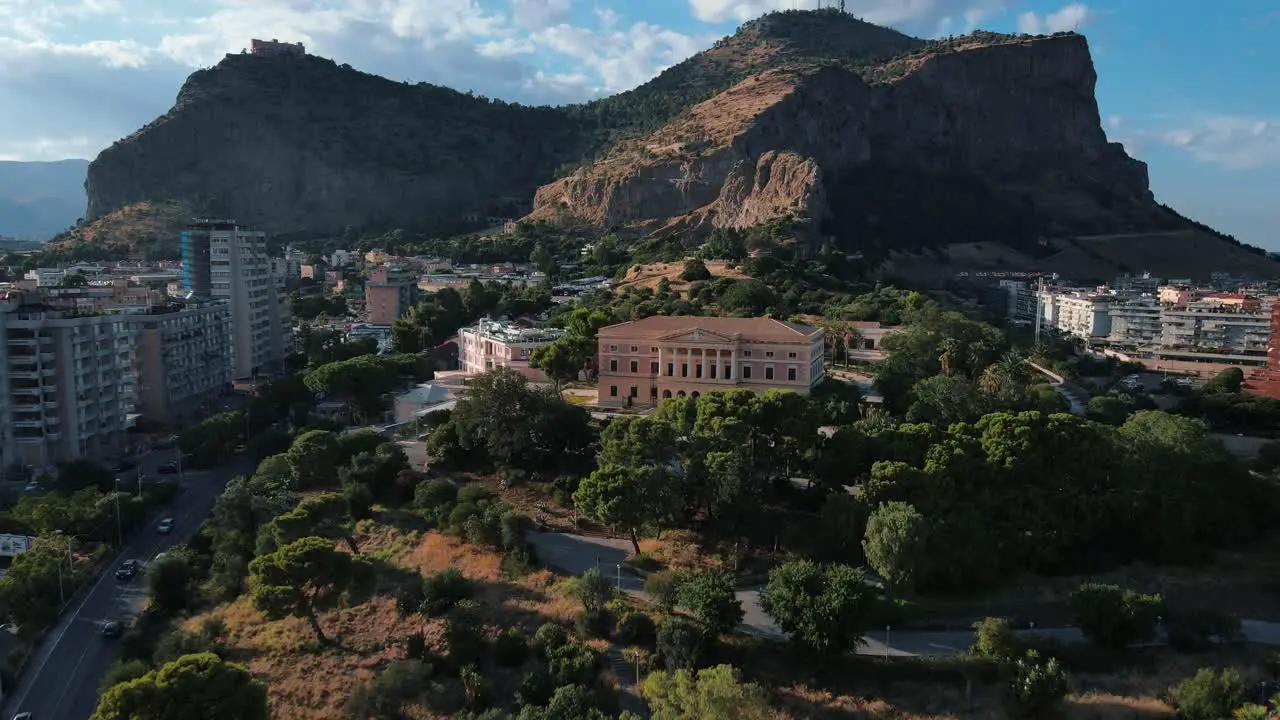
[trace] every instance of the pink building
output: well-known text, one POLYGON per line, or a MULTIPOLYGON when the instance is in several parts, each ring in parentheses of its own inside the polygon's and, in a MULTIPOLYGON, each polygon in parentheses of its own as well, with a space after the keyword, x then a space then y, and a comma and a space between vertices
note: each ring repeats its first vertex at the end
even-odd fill
POLYGON ((602 328, 599 333, 598 404, 603 406, 656 405, 664 398, 687 396, 696 397, 705 392, 746 389, 761 393, 775 388, 806 393, 824 377, 823 359, 824 331, 814 327, 770 319, 679 316, 655 316, 602 328))
POLYGON ((516 371, 533 381, 544 382, 547 378, 544 371, 529 366, 529 358, 534 350, 555 341, 563 334, 563 330, 524 327, 508 322, 489 320, 481 320, 477 325, 459 330, 458 343, 460 367, 468 375, 477 375, 501 367, 505 367, 516 371))
POLYGON ((365 286, 366 317, 368 322, 375 325, 390 325, 397 319, 405 315, 417 300, 419 295, 417 274, 399 267, 383 265, 375 269, 365 286))

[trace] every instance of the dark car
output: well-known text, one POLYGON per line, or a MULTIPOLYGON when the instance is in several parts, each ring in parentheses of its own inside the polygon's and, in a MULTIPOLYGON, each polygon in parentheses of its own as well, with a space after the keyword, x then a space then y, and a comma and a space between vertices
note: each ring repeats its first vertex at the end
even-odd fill
POLYGON ((157 466, 157 473, 164 475, 171 475, 179 473, 179 468, 177 462, 168 462, 157 466))
POLYGON ((103 624, 101 632, 102 636, 109 639, 119 638, 122 633, 122 627, 119 622, 109 621, 103 624))
POLYGON ((129 580, 136 576, 139 570, 139 563, 135 560, 125 560, 115 572, 115 577, 119 580, 129 580))

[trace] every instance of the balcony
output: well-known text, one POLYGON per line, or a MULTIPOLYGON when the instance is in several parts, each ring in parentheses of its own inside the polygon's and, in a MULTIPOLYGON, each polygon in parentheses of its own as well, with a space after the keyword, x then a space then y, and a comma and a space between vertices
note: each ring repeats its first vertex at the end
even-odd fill
POLYGON ((17 399, 11 407, 12 411, 17 412, 40 413, 42 409, 38 401, 36 402, 27 402, 22 399, 17 399))
POLYGON ((32 369, 30 370, 11 370, 9 374, 11 378, 28 379, 39 379, 39 374, 36 370, 32 369))
POLYGON ((41 367, 40 375, 45 378, 53 378, 58 376, 57 368, 53 367, 46 367, 41 367))
POLYGON ((42 350, 39 354, 39 359, 42 364, 52 364, 56 363, 57 357, 55 353, 51 351, 46 351, 42 350))
POLYGON ((37 339, 33 337, 29 338, 18 338, 10 337, 8 340, 8 344, 10 348, 23 347, 35 348, 38 343, 37 339))

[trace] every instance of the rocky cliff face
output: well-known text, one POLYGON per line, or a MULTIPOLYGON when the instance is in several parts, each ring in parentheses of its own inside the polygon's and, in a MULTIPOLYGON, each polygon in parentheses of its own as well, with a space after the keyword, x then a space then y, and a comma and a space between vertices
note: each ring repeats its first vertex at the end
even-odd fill
POLYGON ((892 233, 897 242, 940 243, 970 238, 937 236, 952 221, 951 231, 974 237, 1017 229, 1025 233, 1087 233, 1122 227, 1132 230, 1169 225, 1168 215, 1156 206, 1148 188, 1146 167, 1105 138, 1094 96, 1096 77, 1085 39, 1078 34, 928 48, 883 64, 855 68, 803 65, 758 74, 702 103, 652 135, 536 192, 534 217, 572 219, 606 227, 626 225, 645 231, 726 226, 741 228, 786 215, 816 220, 829 229, 874 239, 878 232, 892 233), (921 215, 939 218, 942 226, 922 227, 909 239, 901 231, 921 215), (969 207, 980 194, 982 208, 969 207))
POLYGON ((138 201, 175 200, 191 204, 197 212, 236 218, 274 232, 339 232, 345 227, 415 227, 448 222, 466 214, 517 215, 538 182, 548 180, 555 165, 580 156, 581 141, 561 112, 496 103, 432 86, 412 86, 361 73, 320 58, 266 58, 232 54, 214 68, 195 73, 186 81, 171 112, 106 150, 89 167, 87 183, 89 220, 138 201))

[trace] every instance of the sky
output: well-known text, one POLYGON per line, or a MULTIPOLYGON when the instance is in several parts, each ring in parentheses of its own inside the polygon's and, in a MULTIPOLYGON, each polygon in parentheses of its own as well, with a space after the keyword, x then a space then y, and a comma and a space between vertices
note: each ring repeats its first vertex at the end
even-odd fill
MULTIPOLYGON (((742 22, 774 9, 816 7, 818 0, 0 0, 0 159, 43 160, 92 156, 168 109, 184 78, 194 69, 213 65, 227 52, 238 52, 254 37, 305 42, 308 51, 397 80, 436 83, 507 100, 536 104, 576 102, 631 89, 732 31, 742 22)), ((1273 0, 1089 0, 845 0, 849 13, 921 37, 956 34, 976 28, 1008 32, 1080 31, 1088 36, 1099 78, 1097 93, 1106 133, 1149 166, 1155 196, 1183 213, 1251 243, 1280 251, 1280 46, 1280 4, 1273 0)))

